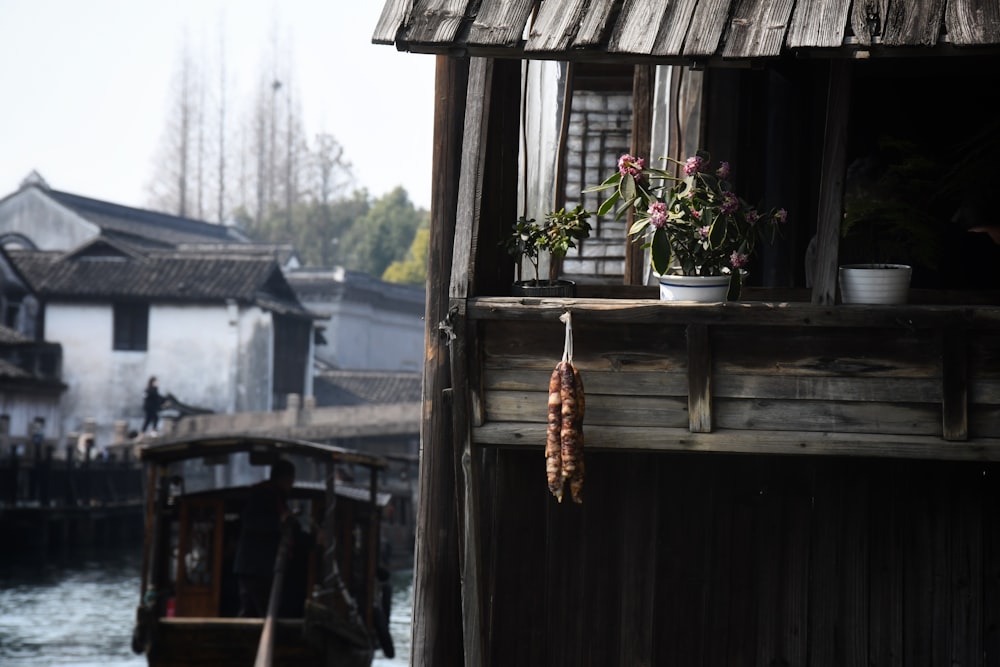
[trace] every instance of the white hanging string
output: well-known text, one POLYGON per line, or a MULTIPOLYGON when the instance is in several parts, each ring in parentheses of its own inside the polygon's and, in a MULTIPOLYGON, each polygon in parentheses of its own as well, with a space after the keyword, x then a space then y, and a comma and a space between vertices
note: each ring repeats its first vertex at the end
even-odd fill
POLYGON ((567 311, 561 315, 559 319, 565 323, 565 341, 562 361, 567 362, 573 362, 573 347, 572 324, 572 316, 570 311, 567 311))

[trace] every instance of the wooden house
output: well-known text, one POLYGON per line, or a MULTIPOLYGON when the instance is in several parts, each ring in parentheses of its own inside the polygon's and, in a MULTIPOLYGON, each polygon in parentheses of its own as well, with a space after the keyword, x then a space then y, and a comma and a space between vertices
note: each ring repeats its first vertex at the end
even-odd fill
MULTIPOLYGON (((682 0, 388 0, 373 38, 402 50, 438 54, 421 470, 412 659, 413 665, 757 665, 998 665, 1000 652, 1000 265, 987 236, 957 228, 967 210, 985 227, 999 222, 976 201, 996 183, 997 115, 993 93, 1000 78, 1000 6, 993 0, 682 0), (642 252, 621 234, 622 274, 580 282, 575 299, 509 298, 514 266, 498 246, 529 192, 521 158, 538 142, 523 129, 527 73, 541 61, 565 62, 562 115, 569 118, 576 89, 631 91, 629 146, 639 156, 662 144, 679 160, 702 147, 742 168, 741 187, 789 210, 790 220, 780 243, 758 257, 742 300, 712 305, 663 304, 644 282, 642 252), (844 306, 836 295, 844 194, 850 171, 887 139, 913 146, 932 168, 929 181, 907 180, 922 211, 938 219, 935 269, 915 277, 909 305, 844 306), (544 480, 547 380, 562 352, 564 312, 572 313, 576 357, 587 391, 585 501, 556 503, 544 480), (666 124, 655 122, 664 91, 671 113, 666 124)), ((565 162, 555 175, 556 199, 569 195, 558 185, 574 168, 565 162)))

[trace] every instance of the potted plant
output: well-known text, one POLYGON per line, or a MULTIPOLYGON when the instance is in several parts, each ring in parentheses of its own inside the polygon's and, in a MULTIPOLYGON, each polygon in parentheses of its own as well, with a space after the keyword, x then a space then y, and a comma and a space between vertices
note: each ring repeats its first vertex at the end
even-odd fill
POLYGON ((576 242, 588 237, 592 226, 588 221, 590 213, 579 205, 568 212, 565 208, 545 213, 545 222, 540 225, 534 220, 521 216, 513 226, 511 234, 505 239, 504 244, 509 254, 516 259, 517 277, 512 290, 514 296, 574 296, 575 282, 559 279, 558 274, 562 260, 570 248, 576 247, 576 242), (543 254, 549 254, 548 279, 540 279, 540 259, 543 254), (534 278, 530 279, 521 279, 524 259, 532 266, 534 278))
POLYGON ((585 191, 592 192, 611 190, 611 194, 600 206, 598 214, 606 214, 618 204, 617 217, 632 209, 636 215, 628 234, 637 240, 644 239, 644 248, 649 248, 651 265, 659 280, 661 300, 725 301, 727 297, 738 298, 748 262, 758 240, 776 232, 778 226, 787 220, 785 209, 761 213, 735 193, 729 179, 731 175, 728 162, 722 162, 712 171, 709 153, 701 151, 681 162, 666 157, 662 160, 678 165, 681 175, 677 176, 665 169, 646 168, 644 159, 627 154, 620 156, 618 170, 599 185, 585 191))
POLYGON ((933 161, 919 153, 912 142, 882 137, 876 153, 856 160, 849 167, 845 181, 844 214, 841 230, 839 282, 842 303, 892 304, 906 303, 913 267, 918 266, 933 270, 936 266, 937 223, 928 198, 936 191, 933 161))

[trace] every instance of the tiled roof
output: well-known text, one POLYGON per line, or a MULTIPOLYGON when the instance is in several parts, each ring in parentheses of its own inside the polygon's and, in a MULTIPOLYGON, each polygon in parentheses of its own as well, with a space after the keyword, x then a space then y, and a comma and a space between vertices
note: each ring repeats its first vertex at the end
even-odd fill
POLYGON ((844 52, 863 51, 873 56, 961 54, 1000 44, 1000 2, 977 0, 910 0, 893 2, 860 0, 690 0, 675 3, 658 0, 387 0, 373 36, 374 43, 395 44, 398 49, 419 52, 522 58, 549 58, 630 63, 644 61, 680 64, 709 59, 736 60, 767 58, 807 51, 838 57, 844 52))
POLYGON ((106 253, 78 251, 67 253, 44 251, 10 250, 8 254, 12 262, 30 284, 32 290, 42 298, 167 300, 197 302, 213 302, 231 299, 246 303, 257 303, 271 310, 306 316, 312 316, 301 305, 285 281, 275 260, 270 256, 211 253, 149 252, 137 256, 114 251, 112 247, 99 240, 88 245, 92 249, 105 244, 106 253))
POLYGON ((420 372, 350 370, 328 370, 318 372, 314 379, 314 390, 317 406, 322 407, 404 403, 419 402, 421 398, 421 376, 420 372))
POLYGON ((103 235, 109 237, 148 247, 174 247, 183 243, 245 243, 249 240, 240 232, 234 228, 199 220, 171 215, 149 210, 129 207, 55 190, 48 189, 44 192, 65 207, 70 209, 85 219, 99 226, 103 235))
POLYGON ((360 303, 378 303, 381 308, 420 316, 424 315, 426 291, 424 285, 405 285, 386 282, 364 273, 346 270, 341 267, 331 269, 318 269, 306 268, 287 271, 285 277, 301 300, 318 310, 322 310, 325 303, 344 301, 360 303))

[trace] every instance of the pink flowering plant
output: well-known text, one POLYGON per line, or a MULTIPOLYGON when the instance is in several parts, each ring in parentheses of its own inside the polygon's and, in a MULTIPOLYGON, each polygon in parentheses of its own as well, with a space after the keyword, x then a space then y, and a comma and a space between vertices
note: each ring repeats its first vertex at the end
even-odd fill
POLYGON ((645 159, 627 154, 620 156, 617 171, 598 186, 584 190, 588 192, 612 191, 597 211, 599 215, 607 214, 618 205, 615 216, 620 217, 632 209, 636 213, 628 234, 637 240, 645 239, 643 247, 649 247, 652 267, 657 274, 707 275, 732 275, 734 294, 739 294, 743 272, 759 240, 769 235, 772 241, 779 226, 786 222, 787 214, 784 209, 761 212, 736 194, 730 181, 731 172, 729 162, 722 162, 713 169, 709 153, 700 151, 682 163, 669 157, 662 160, 677 164, 681 175, 677 176, 665 169, 646 168, 645 159))

